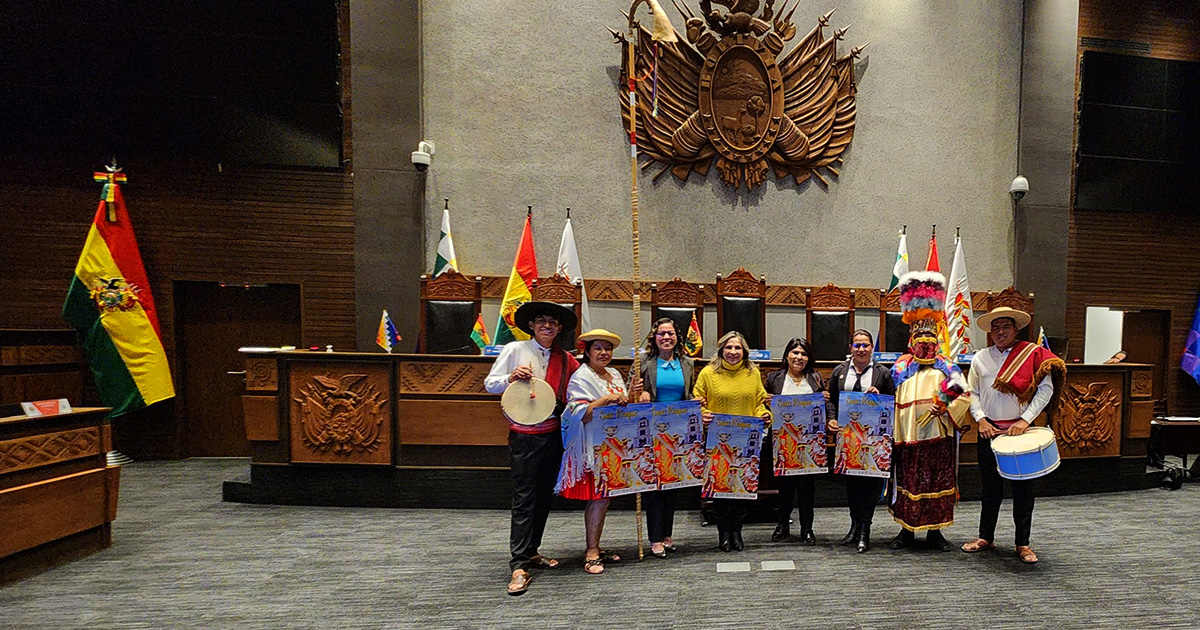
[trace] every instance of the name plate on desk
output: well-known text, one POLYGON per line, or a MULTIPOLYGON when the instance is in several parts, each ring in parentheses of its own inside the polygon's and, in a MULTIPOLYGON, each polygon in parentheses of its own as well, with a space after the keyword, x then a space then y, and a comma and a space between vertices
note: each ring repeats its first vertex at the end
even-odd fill
POLYGON ((488 345, 484 347, 482 352, 483 356, 498 356, 503 348, 503 345, 488 345))
POLYGON ((34 417, 58 415, 72 412, 71 406, 66 398, 59 399, 27 402, 22 402, 21 405, 24 412, 27 417, 34 417))
POLYGON ((771 350, 759 350, 753 349, 749 351, 749 359, 752 361, 770 361, 772 357, 771 350))
POLYGON ((893 363, 898 360, 903 353, 895 352, 874 352, 874 362, 888 362, 893 363))

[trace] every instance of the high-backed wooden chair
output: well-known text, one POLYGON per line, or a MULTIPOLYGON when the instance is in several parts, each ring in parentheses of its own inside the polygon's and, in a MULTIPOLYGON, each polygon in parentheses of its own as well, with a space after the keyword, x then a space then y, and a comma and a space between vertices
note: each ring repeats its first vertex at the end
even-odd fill
POLYGON ((852 333, 855 328, 854 322, 855 304, 855 290, 841 288, 830 283, 815 289, 809 288, 805 290, 806 328, 806 336, 813 349, 813 360, 822 361, 843 360, 847 354, 852 333))
POLYGON ((532 300, 557 303, 574 311, 577 321, 581 323, 576 328, 564 330, 557 337, 560 347, 569 352, 574 352, 577 337, 584 332, 578 329, 582 324, 582 287, 573 283, 566 277, 556 273, 551 277, 534 279, 531 289, 532 300))
MULTIPOLYGON (((1010 286, 999 292, 988 292, 985 303, 985 307, 988 311, 1000 307, 1007 307, 1021 310, 1029 314, 1031 318, 1029 325, 1019 334, 1018 338, 1033 342, 1037 340, 1038 330, 1036 323, 1034 304, 1034 295, 1031 291, 1027 296, 1016 290, 1014 286, 1010 286)), ((992 344, 989 331, 984 330, 988 346, 992 344)))
POLYGON ((722 336, 728 332, 735 330, 742 333, 751 349, 764 349, 766 345, 766 286, 765 275, 757 278, 743 268, 739 268, 726 278, 718 274, 716 282, 717 316, 718 336, 722 336))
POLYGON ((907 352, 910 333, 910 327, 902 322, 902 314, 899 303, 899 288, 897 287, 888 292, 881 290, 880 295, 879 330, 879 347, 882 352, 896 352, 903 353, 907 352))
POLYGON ((478 275, 472 280, 451 268, 434 279, 424 273, 420 278, 420 325, 418 352, 434 354, 458 354, 477 355, 481 351, 471 338, 473 327, 480 313, 482 298, 482 278, 478 275))
POLYGON ((694 315, 701 332, 703 331, 704 296, 704 285, 698 285, 683 281, 679 276, 660 286, 656 283, 650 284, 651 323, 665 317, 672 319, 680 342, 684 340, 694 315))

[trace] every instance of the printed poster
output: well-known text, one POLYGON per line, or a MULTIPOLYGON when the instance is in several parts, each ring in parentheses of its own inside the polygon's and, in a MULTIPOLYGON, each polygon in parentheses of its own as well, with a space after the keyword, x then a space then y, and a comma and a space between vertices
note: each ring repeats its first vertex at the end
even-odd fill
POLYGON ((771 399, 774 472, 775 476, 787 476, 826 473, 828 469, 826 442, 826 416, 824 396, 819 393, 796 395, 775 395, 771 399))
POLYGON ((659 489, 663 490, 702 485, 706 459, 701 407, 699 401, 678 401, 680 402, 654 403, 651 412, 654 457, 659 489))
POLYGON ((757 495, 760 454, 763 436, 763 421, 759 417, 715 414, 708 428, 705 447, 708 455, 702 498, 756 499, 757 495))
POLYGON ((839 399, 838 412, 838 422, 840 429, 837 441, 834 472, 840 474, 886 478, 890 476, 892 436, 894 424, 894 396, 856 392, 842 392, 839 399))
POLYGON ((585 425, 585 440, 592 449, 595 464, 593 470, 598 492, 603 496, 613 497, 657 489, 657 474, 655 469, 653 441, 650 419, 653 404, 611 405, 593 409, 593 420, 585 425))

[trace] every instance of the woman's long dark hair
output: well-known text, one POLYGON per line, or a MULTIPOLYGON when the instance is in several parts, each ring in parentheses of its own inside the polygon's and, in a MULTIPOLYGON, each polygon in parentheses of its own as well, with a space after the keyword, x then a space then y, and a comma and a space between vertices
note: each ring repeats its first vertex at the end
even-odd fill
POLYGON ((655 321, 645 340, 645 347, 646 351, 649 356, 658 356, 658 348, 655 342, 655 335, 661 325, 669 323, 675 329, 676 335, 676 343, 672 351, 674 358, 678 359, 683 356, 683 352, 681 338, 681 334, 678 329, 674 320, 668 317, 664 317, 655 321))
POLYGON ((783 355, 784 370, 790 372, 788 362, 788 357, 792 351, 797 347, 801 347, 804 351, 808 359, 807 363, 802 371, 801 376, 806 378, 815 368, 813 357, 811 344, 807 339, 797 338, 793 338, 786 344, 783 355))

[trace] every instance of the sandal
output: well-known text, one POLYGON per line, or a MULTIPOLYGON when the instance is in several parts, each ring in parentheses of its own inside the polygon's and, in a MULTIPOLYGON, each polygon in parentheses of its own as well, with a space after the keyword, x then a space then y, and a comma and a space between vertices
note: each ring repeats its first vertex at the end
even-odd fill
POLYGON ((973 541, 966 543, 961 546, 962 551, 969 553, 975 553, 987 550, 995 549, 995 544, 980 538, 973 541))
POLYGON ((560 563, 557 559, 547 558, 541 555, 536 555, 530 558, 530 565, 540 569, 553 569, 558 567, 560 563))
POLYGON ((1036 564, 1038 561, 1038 557, 1029 546, 1019 546, 1015 548, 1016 554, 1024 564, 1036 564))
POLYGON ((507 594, 514 596, 518 596, 523 594, 527 591, 532 580, 531 576, 527 571, 519 570, 514 572, 510 582, 507 587, 507 594))
POLYGON ((590 574, 597 575, 603 573, 605 569, 604 562, 601 557, 596 557, 598 558, 586 559, 585 558, 584 567, 585 572, 590 574))
POLYGON ((621 562, 621 557, 615 553, 605 550, 601 549, 599 552, 600 558, 603 562, 613 564, 621 562))

